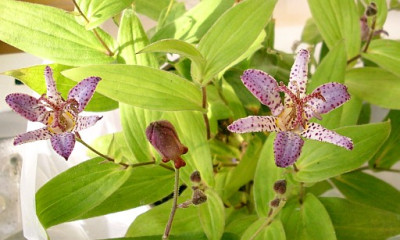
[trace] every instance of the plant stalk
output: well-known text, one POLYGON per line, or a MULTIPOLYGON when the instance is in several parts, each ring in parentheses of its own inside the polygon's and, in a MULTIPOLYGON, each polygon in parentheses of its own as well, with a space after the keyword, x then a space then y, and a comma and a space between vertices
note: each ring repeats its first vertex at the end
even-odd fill
MULTIPOLYGON (((203 118, 205 123, 207 134, 207 140, 209 140, 211 138, 210 127, 208 118, 207 113, 203 113, 203 118)), ((207 95, 206 86, 203 86, 202 89, 202 105, 203 109, 207 110, 207 95)))
POLYGON ((170 231, 172 226, 172 224, 175 214, 177 207, 177 203, 179 191, 179 169, 175 169, 175 178, 174 189, 173 200, 173 204, 171 210, 171 211, 166 227, 162 238, 163 240, 167 240, 169 236, 170 231))

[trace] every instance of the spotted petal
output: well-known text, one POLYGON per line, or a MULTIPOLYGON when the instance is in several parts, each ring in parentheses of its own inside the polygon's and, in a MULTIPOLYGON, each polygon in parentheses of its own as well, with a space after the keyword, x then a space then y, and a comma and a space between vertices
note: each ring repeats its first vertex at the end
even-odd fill
POLYGON ((60 104, 62 102, 62 98, 60 94, 57 90, 55 81, 53 77, 53 73, 52 69, 48 66, 46 66, 44 72, 47 89, 47 96, 48 100, 49 100, 56 105, 60 104))
POLYGON ((83 111, 83 110, 86 106, 92 97, 94 93, 98 83, 101 79, 100 77, 90 77, 83 80, 70 90, 68 95, 68 99, 75 99, 79 104, 79 109, 78 107, 79 112, 83 111))
POLYGON ((59 134, 51 136, 51 143, 53 148, 56 152, 67 160, 71 153, 74 147, 75 143, 75 137, 73 133, 68 132, 66 133, 59 134))
POLYGON ((301 49, 298 53, 294 63, 291 69, 288 87, 295 95, 299 92, 301 98, 305 96, 306 90, 307 79, 308 67, 309 53, 306 49, 301 49))
POLYGON ((238 133, 259 132, 267 131, 270 132, 274 132, 279 131, 279 129, 276 124, 276 117, 268 116, 250 116, 248 117, 239 119, 233 122, 232 124, 228 126, 228 130, 232 132, 238 133))
POLYGON ((301 134, 304 137, 310 139, 326 142, 331 143, 344 148, 351 150, 353 149, 353 143, 351 139, 347 137, 340 135, 333 131, 329 130, 325 128, 319 124, 315 123, 309 123, 307 127, 301 134))
POLYGON ((277 116, 281 113, 283 107, 279 93, 277 90, 278 85, 276 81, 273 77, 262 71, 253 69, 248 69, 242 74, 241 79, 250 92, 263 104, 267 106, 271 109, 272 115, 277 116))
POLYGON ((317 115, 327 113, 340 106, 350 99, 350 94, 349 94, 345 85, 338 83, 333 82, 322 85, 316 89, 310 94, 311 96, 316 94, 319 92, 325 100, 313 97, 308 100, 304 109, 306 114, 306 118, 309 119, 314 116, 319 116, 317 115))
POLYGON ((13 110, 27 119, 34 122, 37 121, 45 123, 44 121, 46 120, 47 115, 47 111, 43 104, 37 99, 33 97, 26 94, 20 93, 15 93, 7 95, 5 100, 13 110))
POLYGON ((19 145, 25 143, 41 140, 46 140, 50 138, 51 138, 52 135, 47 128, 47 127, 39 129, 36 130, 21 134, 16 136, 14 140, 14 145, 19 145))
POLYGON ((304 142, 299 135, 292 132, 286 131, 288 132, 278 132, 276 137, 274 141, 274 152, 275 162, 277 166, 283 168, 291 165, 297 160, 300 155, 304 142))
POLYGON ((102 119, 102 116, 78 116, 78 118, 75 127, 73 131, 76 132, 78 132, 94 125, 98 120, 102 119))

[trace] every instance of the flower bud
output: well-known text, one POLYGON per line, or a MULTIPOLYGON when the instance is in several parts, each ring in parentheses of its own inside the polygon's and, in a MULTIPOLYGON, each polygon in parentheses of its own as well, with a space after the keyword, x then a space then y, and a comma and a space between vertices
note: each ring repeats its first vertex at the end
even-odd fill
POLYGON ((169 121, 163 120, 153 122, 147 127, 146 132, 146 136, 149 141, 157 151, 162 157, 162 161, 166 163, 171 160, 174 161, 175 168, 178 169, 186 165, 184 161, 180 156, 188 152, 188 148, 181 143, 174 127, 169 121))
POLYGON ((371 2, 368 6, 366 11, 365 14, 369 17, 374 16, 376 15, 378 10, 377 11, 377 7, 375 3, 373 2, 371 2))
POLYGON ((286 180, 279 180, 274 183, 274 187, 273 187, 275 192, 279 194, 284 194, 286 191, 286 180))
POLYGON ((278 198, 275 199, 270 202, 270 206, 274 208, 277 208, 278 207, 280 203, 280 199, 278 198))
POLYGON ((207 197, 203 191, 199 189, 197 189, 193 192, 192 201, 194 205, 198 205, 205 202, 207 199, 207 197))
POLYGON ((197 183, 201 182, 201 177, 200 172, 196 170, 196 171, 193 172, 190 176, 190 180, 193 182, 197 183))

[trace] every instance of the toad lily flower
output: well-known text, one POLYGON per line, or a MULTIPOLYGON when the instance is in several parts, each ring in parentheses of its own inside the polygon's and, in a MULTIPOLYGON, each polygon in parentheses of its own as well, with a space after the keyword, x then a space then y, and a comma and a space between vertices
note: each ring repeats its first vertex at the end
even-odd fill
POLYGON ((274 154, 277 167, 286 167, 291 165, 299 158, 304 141, 300 136, 310 139, 331 143, 349 150, 353 149, 353 144, 351 139, 340 135, 333 131, 326 129, 317 123, 308 123, 312 117, 322 120, 320 114, 327 113, 340 106, 351 98, 347 91, 347 87, 342 84, 333 82, 322 85, 317 88, 310 94, 306 96, 307 70, 307 66, 309 58, 309 53, 305 50, 301 50, 298 54, 294 64, 291 69, 289 83, 287 87, 281 82, 279 86, 273 77, 261 71, 252 69, 246 70, 241 77, 244 84, 262 104, 268 106, 271 110, 272 116, 251 116, 234 121, 228 128, 232 132, 240 133, 269 131, 278 133, 274 141, 274 154), (285 94, 284 104, 283 106, 279 93, 282 92, 285 94))
POLYGON ((70 90, 68 95, 68 99, 64 100, 61 95, 57 90, 51 67, 47 66, 44 71, 47 88, 47 95, 44 94, 38 99, 23 93, 14 93, 6 96, 6 101, 14 111, 31 121, 36 122, 40 122, 46 125, 46 127, 18 135, 14 140, 14 145, 17 145, 33 141, 51 139, 52 146, 56 152, 67 160, 73 150, 75 143, 75 135, 80 131, 93 125, 103 117, 97 116, 77 116, 86 106, 94 93, 96 87, 101 78, 97 77, 90 77, 83 80, 70 90))

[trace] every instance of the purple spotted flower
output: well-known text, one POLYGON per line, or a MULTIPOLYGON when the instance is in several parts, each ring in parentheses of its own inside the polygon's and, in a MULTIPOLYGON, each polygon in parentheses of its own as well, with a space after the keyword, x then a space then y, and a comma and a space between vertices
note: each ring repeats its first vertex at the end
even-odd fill
POLYGON ((23 93, 17 93, 9 94, 5 99, 12 109, 29 120, 35 122, 40 122, 47 125, 43 128, 18 135, 14 140, 14 145, 17 145, 33 141, 51 139, 52 146, 56 152, 67 160, 73 150, 75 143, 75 135, 76 133, 93 125, 103 117, 99 116, 77 116, 83 110, 90 100, 94 93, 96 87, 101 78, 97 77, 90 77, 83 80, 70 90, 68 95, 68 99, 64 100, 61 95, 57 90, 51 67, 47 66, 44 71, 47 88, 47 94, 44 94, 38 99, 23 93))
POLYGON ((351 98, 347 91, 347 87, 342 84, 333 82, 322 85, 317 88, 310 94, 306 96, 307 70, 307 66, 309 58, 309 54, 307 50, 300 50, 292 67, 288 86, 286 87, 282 82, 278 85, 277 81, 271 76, 259 70, 250 69, 245 71, 241 78, 244 84, 262 104, 268 106, 271 110, 272 116, 251 116, 234 121, 228 128, 232 132, 240 133, 269 131, 278 133, 274 141, 274 154, 277 167, 286 167, 291 165, 299 158, 304 141, 300 136, 310 139, 331 143, 349 150, 353 149, 353 144, 351 139, 340 135, 333 131, 327 129, 317 123, 310 123, 309 121, 313 116, 321 120, 321 114, 327 113, 340 106, 351 98), (280 96, 279 92, 284 92, 285 97, 283 105, 280 96))

